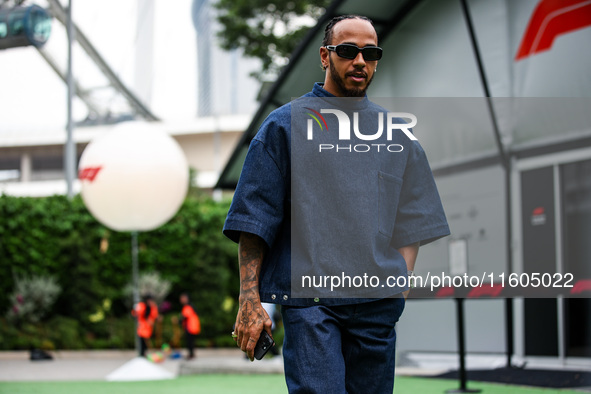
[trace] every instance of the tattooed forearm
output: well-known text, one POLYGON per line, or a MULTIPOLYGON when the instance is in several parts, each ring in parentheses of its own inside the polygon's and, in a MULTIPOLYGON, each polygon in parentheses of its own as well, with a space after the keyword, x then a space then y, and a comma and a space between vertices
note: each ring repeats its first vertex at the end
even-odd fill
POLYGON ((241 296, 254 292, 258 297, 259 276, 265 249, 265 242, 259 237, 249 233, 241 233, 239 244, 240 288, 241 296))
POLYGON ((239 241, 240 292, 239 299, 239 308, 234 333, 237 344, 242 350, 246 352, 251 362, 254 357, 254 348, 261 331, 265 328, 270 334, 270 329, 273 324, 261 304, 259 290, 259 279, 262 263, 266 248, 265 242, 259 237, 255 235, 247 233, 241 233, 239 241))

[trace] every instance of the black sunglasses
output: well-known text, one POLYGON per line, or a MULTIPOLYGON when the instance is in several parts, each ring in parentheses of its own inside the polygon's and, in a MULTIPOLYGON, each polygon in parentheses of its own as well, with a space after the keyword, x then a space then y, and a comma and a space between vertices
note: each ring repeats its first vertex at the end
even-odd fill
POLYGON ((373 61, 380 60, 382 56, 382 48, 375 46, 367 46, 363 48, 360 48, 355 45, 351 44, 341 44, 337 45, 330 45, 324 46, 330 51, 334 51, 340 57, 348 59, 355 59, 360 51, 363 57, 367 61, 373 61))

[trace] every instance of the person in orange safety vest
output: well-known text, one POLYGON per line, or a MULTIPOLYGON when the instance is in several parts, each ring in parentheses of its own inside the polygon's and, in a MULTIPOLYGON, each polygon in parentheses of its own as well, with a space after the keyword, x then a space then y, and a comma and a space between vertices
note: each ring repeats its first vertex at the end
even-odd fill
POLYGON ((180 297, 180 301, 183 306, 181 313, 181 319, 185 334, 185 341, 188 351, 187 359, 192 359, 195 357, 194 350, 195 337, 200 334, 201 330, 200 320, 193 306, 189 302, 189 296, 184 292, 180 297))
POLYGON ((136 305, 132 311, 132 315, 137 318, 138 323, 137 326, 137 334, 140 340, 140 356, 145 357, 148 346, 148 342, 152 336, 154 323, 158 316, 158 308, 156 304, 149 293, 143 296, 143 300, 136 305))

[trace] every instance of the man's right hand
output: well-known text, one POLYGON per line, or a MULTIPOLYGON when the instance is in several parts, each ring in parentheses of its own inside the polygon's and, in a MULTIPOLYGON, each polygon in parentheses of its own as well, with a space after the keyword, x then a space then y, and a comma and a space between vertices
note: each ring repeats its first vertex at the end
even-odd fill
POLYGON ((261 304, 259 293, 259 276, 266 247, 264 240, 258 236, 253 234, 242 232, 239 239, 240 294, 239 299, 239 309, 234 330, 234 338, 241 350, 245 352, 250 360, 254 361, 254 349, 262 331, 264 328, 271 335, 272 322, 267 313, 264 309, 261 304))
POLYGON ((272 322, 266 311, 262 306, 258 295, 252 299, 243 296, 239 301, 239 308, 234 329, 235 339, 241 350, 245 352, 250 360, 254 361, 254 350, 257 342, 263 329, 271 335, 272 322))

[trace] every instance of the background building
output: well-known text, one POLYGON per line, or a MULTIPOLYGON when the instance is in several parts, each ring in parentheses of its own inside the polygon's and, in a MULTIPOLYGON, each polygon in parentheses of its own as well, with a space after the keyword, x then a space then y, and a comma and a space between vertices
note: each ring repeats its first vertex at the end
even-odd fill
MULTIPOLYGON (((151 119, 180 143, 192 168, 196 169, 198 185, 208 188, 213 186, 223 165, 256 108, 256 97, 260 84, 248 75, 258 67, 258 61, 243 58, 239 51, 222 51, 216 44, 217 25, 209 0, 179 0, 173 8, 164 0, 140 0, 121 3, 111 0, 98 3, 72 0, 72 11, 78 39, 73 46, 73 71, 78 93, 74 101, 73 111, 76 124, 74 135, 78 158, 86 145, 95 135, 107 132, 119 122, 145 118, 151 119), (145 110, 139 111, 138 104, 145 110)), ((50 39, 40 50, 31 46, 0 51, 0 82, 5 93, 0 96, 0 192, 17 195, 43 195, 66 192, 63 169, 67 114, 67 87, 64 80, 67 68, 67 35, 61 16, 67 3, 56 0, 41 0, 36 3, 54 14, 50 39)))

